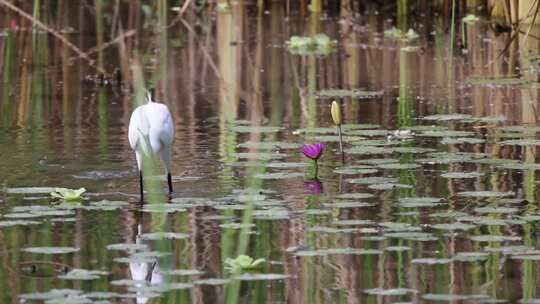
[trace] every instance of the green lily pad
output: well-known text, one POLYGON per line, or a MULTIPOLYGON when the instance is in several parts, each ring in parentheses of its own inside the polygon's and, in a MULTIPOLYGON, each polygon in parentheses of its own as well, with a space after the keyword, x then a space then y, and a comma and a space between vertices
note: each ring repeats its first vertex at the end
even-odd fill
POLYGON ((30 247, 26 248, 23 248, 22 251, 31 253, 40 254, 64 254, 77 252, 81 249, 78 248, 70 247, 30 247))
POLYGON ((378 172, 380 170, 367 166, 362 165, 360 166, 351 166, 334 169, 334 173, 347 175, 351 175, 362 174, 362 175, 367 174, 373 174, 378 172))
POLYGON ((320 98, 338 98, 349 97, 357 99, 366 99, 379 98, 384 94, 384 90, 376 91, 369 91, 357 89, 326 89, 318 91, 314 94, 320 98))
POLYGON ((472 229, 476 227, 475 225, 468 224, 457 222, 455 223, 451 223, 435 224, 431 225, 432 228, 442 230, 457 231, 455 230, 467 231, 472 229))
POLYGON ((4 221, 0 221, 0 228, 7 227, 18 226, 16 225, 24 226, 40 224, 41 222, 29 220, 8 220, 4 221))
POLYGON ((427 137, 470 137, 474 136, 474 132, 466 131, 462 131, 448 130, 446 131, 425 131, 419 134, 418 135, 418 136, 427 137))
POLYGON ((246 273, 236 277, 234 278, 243 281, 260 281, 279 280, 284 280, 290 277, 289 275, 276 273, 246 273))
POLYGON ((486 198, 499 198, 511 196, 515 195, 515 193, 513 192, 508 192, 488 191, 464 191, 466 192, 461 192, 457 193, 457 195, 465 197, 486 198))
POLYGON ((345 148, 345 153, 349 154, 358 155, 368 155, 385 154, 389 154, 393 152, 394 151, 390 148, 376 147, 368 146, 353 146, 353 147, 346 149, 345 148))
POLYGON ((440 198, 428 197, 411 197, 407 198, 400 198, 398 201, 400 207, 411 208, 432 207, 438 206, 442 204, 440 198))
POLYGON ((534 163, 507 163, 509 164, 504 164, 496 165, 496 168, 500 169, 515 170, 540 170, 540 164, 534 163))
POLYGON ((82 295, 83 291, 79 290, 69 289, 53 289, 47 292, 43 292, 27 293, 18 295, 18 299, 29 301, 45 301, 55 299, 61 299, 70 297, 74 297, 82 295))
POLYGON ((501 76, 492 77, 478 76, 469 76, 464 82, 465 84, 476 85, 489 85, 508 86, 521 85, 527 83, 527 80, 515 77, 501 76))
POLYGON ((452 302, 457 301, 478 300, 486 299, 490 298, 486 295, 478 294, 471 294, 467 295, 463 294, 435 294, 427 293, 429 294, 425 294, 421 297, 425 300, 434 301, 443 301, 452 302))
POLYGON ((270 168, 281 168, 285 169, 296 168, 303 168, 311 166, 312 165, 308 163, 298 162, 270 162, 265 164, 265 167, 270 168))
POLYGON ((472 115, 464 114, 434 114, 436 115, 431 115, 421 118, 422 120, 435 121, 449 121, 456 120, 456 121, 473 118, 472 117, 472 115))
POLYGON ((441 144, 446 144, 450 145, 457 144, 481 144, 486 142, 486 140, 485 139, 469 137, 459 137, 455 138, 451 137, 446 138, 446 137, 441 140, 441 144))
POLYGON ((213 285, 211 286, 225 285, 231 282, 230 281, 229 279, 211 278, 207 278, 209 279, 195 280, 193 283, 196 285, 213 285))
POLYGON ((391 163, 389 164, 382 164, 378 166, 379 168, 389 170, 410 170, 415 169, 421 167, 421 166, 417 164, 407 163, 391 163))
POLYGON ((358 161, 358 163, 368 165, 378 165, 394 163, 399 163, 400 161, 399 159, 381 158, 374 158, 372 159, 367 159, 358 161))
POLYGON ((303 173, 291 172, 276 172, 274 173, 262 173, 256 174, 255 173, 254 178, 265 179, 285 179, 296 178, 304 176, 304 174, 303 173))
POLYGON ((148 250, 148 246, 144 244, 130 243, 118 243, 116 244, 111 244, 106 246, 107 251, 108 250, 115 251, 121 251, 132 252, 148 250))
POLYGON ((372 289, 365 289, 363 292, 370 295, 385 296, 401 296, 406 295, 410 293, 417 293, 418 291, 414 289, 404 288, 394 288, 390 289, 378 288, 374 288, 372 289))
POLYGON ((509 214, 518 212, 519 210, 518 208, 500 207, 479 207, 474 209, 475 212, 480 213, 500 214, 509 214))
POLYGON ((296 149, 301 147, 301 144, 296 143, 280 142, 263 142, 253 141, 249 141, 237 145, 237 147, 242 148, 248 148, 263 149, 267 150, 280 149, 296 149))
POLYGON ((11 188, 5 188, 4 191, 5 192, 9 194, 48 194, 55 191, 56 187, 15 187, 11 188))
POLYGON ((398 182, 398 178, 384 177, 363 177, 359 178, 351 179, 347 180, 349 183, 366 185, 375 184, 394 183, 398 182))
POLYGON ((362 208, 375 206, 375 204, 374 203, 370 203, 354 201, 354 202, 341 201, 339 202, 329 203, 325 203, 324 206, 328 208, 362 208))
POLYGON ((282 159, 288 157, 288 155, 283 153, 278 153, 262 152, 258 153, 254 152, 245 152, 243 153, 237 153, 233 154, 233 156, 239 159, 261 160, 275 160, 282 159))
POLYGON ((483 261, 487 260, 490 254, 489 253, 481 252, 459 252, 451 259, 453 260, 463 262, 468 262, 483 261))
POLYGON ((447 258, 414 258, 416 259, 412 259, 411 263, 416 264, 436 265, 437 264, 447 264, 451 262, 452 262, 452 260, 447 258))
POLYGON ((93 270, 80 269, 76 269, 76 268, 71 270, 67 273, 62 275, 59 275, 58 278, 68 280, 93 280, 101 278, 99 277, 101 276, 110 274, 108 273, 110 272, 93 270))
POLYGON ((514 140, 507 140, 499 142, 497 143, 500 145, 510 145, 529 146, 535 146, 540 145, 540 140, 530 139, 516 139, 514 140))
POLYGON ((189 234, 184 233, 168 232, 155 232, 151 233, 145 233, 140 235, 140 238, 144 240, 161 240, 166 239, 170 240, 177 239, 185 239, 189 238, 189 234))
POLYGON ((374 197, 374 195, 370 193, 364 193, 358 192, 360 193, 345 193, 337 195, 336 198, 341 199, 365 199, 374 197))
POLYGON ((474 241, 481 242, 497 242, 516 241, 520 241, 522 237, 516 236, 495 235, 473 235, 475 236, 470 236, 470 239, 474 241))
POLYGON ((336 225, 340 226, 347 225, 345 226, 352 225, 370 225, 374 224, 374 222, 370 220, 366 219, 350 219, 348 220, 337 220, 333 222, 332 221, 332 225, 336 225))
POLYGON ((161 270, 161 273, 165 275, 176 276, 199 276, 205 274, 205 272, 195 269, 169 269, 167 270, 161 270))
POLYGON ((479 172, 447 172, 449 173, 445 173, 441 174, 441 177, 451 179, 461 179, 472 178, 476 178, 484 176, 484 174, 479 172))
POLYGON ((383 183, 379 184, 372 184, 368 185, 368 188, 371 189, 376 190, 380 190, 384 191, 387 190, 406 189, 412 189, 413 187, 412 185, 397 183, 383 183))
POLYGON ((283 127, 269 126, 253 126, 239 125, 230 128, 230 131, 240 133, 275 133, 280 131, 284 129, 283 127))

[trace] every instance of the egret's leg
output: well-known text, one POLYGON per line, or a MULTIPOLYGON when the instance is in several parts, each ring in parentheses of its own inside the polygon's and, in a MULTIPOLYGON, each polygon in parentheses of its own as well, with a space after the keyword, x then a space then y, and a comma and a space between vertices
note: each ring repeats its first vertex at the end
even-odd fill
POLYGON ((167 175, 168 184, 169 190, 169 194, 172 194, 173 190, 172 185, 172 178, 170 172, 168 172, 167 175))
POLYGON ((140 191, 140 200, 142 204, 144 198, 143 185, 143 177, 142 170, 139 171, 140 175, 139 177, 140 191))

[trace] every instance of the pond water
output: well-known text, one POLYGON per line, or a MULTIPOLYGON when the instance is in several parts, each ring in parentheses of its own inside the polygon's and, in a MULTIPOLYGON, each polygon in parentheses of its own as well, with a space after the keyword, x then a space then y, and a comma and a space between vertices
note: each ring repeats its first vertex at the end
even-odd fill
MULTIPOLYGON (((0 10, 4 28, 0 33, 0 274, 0 302, 97 303, 115 302, 138 303, 357 303, 458 301, 482 303, 540 299, 537 268, 540 258, 536 177, 540 127, 537 123, 538 87, 536 70, 538 40, 520 34, 507 46, 511 33, 495 33, 485 20, 457 27, 460 38, 449 58, 448 19, 429 12, 412 16, 408 23, 420 36, 409 41, 383 35, 396 21, 373 3, 355 14, 345 10, 313 17, 275 2, 260 13, 254 5, 233 5, 230 11, 186 14, 184 20, 176 19, 173 11, 155 16, 135 4, 123 4, 119 17, 112 12, 101 19, 101 8, 81 6, 68 1, 45 10, 44 18, 84 52, 99 44, 91 64, 51 35, 44 34, 18 15, 0 10), (157 99, 168 105, 175 120, 176 136, 173 148, 173 195, 141 204, 138 200, 138 174, 126 134, 134 97, 129 85, 116 86, 116 70, 126 83, 137 53, 148 85, 157 87, 157 99), (290 53, 285 43, 292 35, 311 36, 323 32, 338 43, 328 54, 303 56, 290 53), (319 179, 313 179, 312 163, 298 151, 303 143, 326 142, 324 155, 319 161, 319 179), (231 276, 226 267, 241 253, 266 260, 241 276, 231 276), (52 201, 48 192, 55 190, 41 187, 87 188, 82 203, 52 201), (330 114, 331 100, 341 101, 343 112, 344 163, 339 149, 337 131, 330 114), (120 33, 109 33, 115 21, 127 29, 137 28, 137 35, 126 35, 125 44, 105 45, 120 33), (100 80, 96 68, 108 71, 107 85, 100 80)), ((155 177, 162 193, 166 193, 166 180, 155 177)))

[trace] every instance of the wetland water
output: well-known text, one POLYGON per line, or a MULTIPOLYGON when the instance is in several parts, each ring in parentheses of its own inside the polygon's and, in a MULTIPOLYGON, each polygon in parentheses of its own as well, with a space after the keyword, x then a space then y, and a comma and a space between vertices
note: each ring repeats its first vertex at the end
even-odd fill
POLYGON ((233 5, 230 11, 184 15, 189 29, 170 12, 153 15, 135 4, 127 5, 116 18, 113 7, 80 6, 73 0, 43 10, 43 22, 53 25, 83 51, 114 39, 112 22, 121 22, 124 28, 138 31, 124 40, 128 57, 117 43, 91 55, 97 65, 110 72, 118 70, 129 80, 131 54, 137 49, 147 83, 157 88, 157 100, 165 100, 175 118, 176 136, 173 152, 174 198, 139 205, 135 160, 126 136, 134 98, 129 86, 100 85, 95 68, 49 34, 33 32, 31 24, 12 12, 0 10, 0 150, 0 303, 14 303, 22 299, 33 302, 68 303, 112 302, 141 303, 362 303, 460 301, 478 303, 540 298, 537 271, 540 259, 536 178, 540 125, 536 124, 539 93, 535 66, 539 41, 519 35, 509 47, 509 56, 497 57, 510 38, 509 33, 496 34, 483 19, 458 31, 468 42, 455 47, 455 55, 449 60, 448 20, 429 12, 407 20, 420 36, 412 41, 395 40, 383 34, 394 24, 388 13, 368 5, 359 15, 344 11, 322 16, 304 15, 273 1, 262 14, 252 5, 233 5), (285 43, 292 35, 311 36, 321 32, 338 41, 336 50, 321 56, 291 54, 285 43), (224 262, 244 251, 249 257, 266 259, 257 269, 231 281, 224 262), (83 203, 52 203, 48 190, 36 187, 87 188, 83 203), (331 96, 343 103, 345 164, 341 163, 337 132, 330 115, 331 96), (319 162, 319 179, 313 181, 311 163, 298 150, 303 143, 326 142, 326 148, 319 162), (172 22, 166 31, 156 29, 172 22))

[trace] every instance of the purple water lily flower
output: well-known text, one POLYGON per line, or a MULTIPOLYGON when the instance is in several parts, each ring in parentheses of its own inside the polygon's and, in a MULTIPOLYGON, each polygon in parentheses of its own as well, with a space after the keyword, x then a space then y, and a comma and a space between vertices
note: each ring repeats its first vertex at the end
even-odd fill
POLYGON ((318 160, 322 155, 325 145, 324 143, 318 143, 316 144, 307 144, 302 146, 301 150, 304 155, 314 161, 314 165, 315 169, 314 176, 315 180, 318 176, 318 160))
POLYGON ((302 146, 301 150, 304 155, 309 158, 315 161, 317 161, 321 156, 325 147, 325 143, 318 143, 316 144, 307 144, 302 146))

